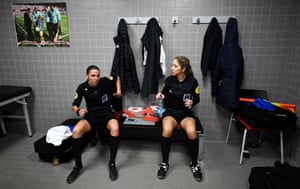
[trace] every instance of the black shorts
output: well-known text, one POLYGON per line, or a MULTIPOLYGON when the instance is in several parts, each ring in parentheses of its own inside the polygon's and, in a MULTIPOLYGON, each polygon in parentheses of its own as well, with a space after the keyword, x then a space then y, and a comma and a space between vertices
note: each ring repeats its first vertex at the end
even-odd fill
POLYGON ((188 117, 192 117, 194 118, 193 112, 191 111, 174 110, 172 110, 174 109, 166 109, 166 110, 163 114, 163 118, 167 116, 170 116, 174 118, 177 122, 177 124, 181 124, 180 123, 184 118, 188 117))
POLYGON ((94 132, 95 132, 97 128, 97 130, 100 131, 106 130, 107 123, 112 119, 116 119, 115 113, 113 112, 107 112, 103 113, 100 114, 98 113, 88 113, 82 118, 88 121, 91 127, 91 131, 94 132))

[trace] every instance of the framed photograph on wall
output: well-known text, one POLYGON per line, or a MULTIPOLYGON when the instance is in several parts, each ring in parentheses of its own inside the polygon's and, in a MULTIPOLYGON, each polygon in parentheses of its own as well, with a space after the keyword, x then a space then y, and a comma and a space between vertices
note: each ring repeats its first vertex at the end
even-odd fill
POLYGON ((16 31, 17 39, 17 45, 27 47, 25 46, 46 47, 69 47, 70 45, 68 23, 67 10, 66 3, 60 3, 54 2, 56 3, 13 3, 12 8, 16 31))

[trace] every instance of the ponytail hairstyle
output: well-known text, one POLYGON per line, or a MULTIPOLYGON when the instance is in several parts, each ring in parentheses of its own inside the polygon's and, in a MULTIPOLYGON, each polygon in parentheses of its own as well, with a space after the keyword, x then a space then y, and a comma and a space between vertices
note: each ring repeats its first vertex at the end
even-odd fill
POLYGON ((185 56, 178 56, 173 59, 176 59, 181 67, 181 68, 185 70, 184 73, 188 75, 194 76, 192 68, 190 64, 190 63, 189 59, 185 56))
POLYGON ((99 68, 95 65, 91 65, 87 67, 89 68, 86 69, 86 74, 90 74, 88 73, 92 70, 98 70, 100 73, 100 68, 99 68))

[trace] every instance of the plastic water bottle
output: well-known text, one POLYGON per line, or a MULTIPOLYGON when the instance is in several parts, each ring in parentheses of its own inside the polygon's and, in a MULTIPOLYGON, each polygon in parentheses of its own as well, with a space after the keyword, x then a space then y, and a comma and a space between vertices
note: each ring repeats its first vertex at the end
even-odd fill
POLYGON ((162 96, 160 96, 158 106, 158 115, 161 119, 163 112, 163 108, 164 110, 163 105, 163 101, 162 96))

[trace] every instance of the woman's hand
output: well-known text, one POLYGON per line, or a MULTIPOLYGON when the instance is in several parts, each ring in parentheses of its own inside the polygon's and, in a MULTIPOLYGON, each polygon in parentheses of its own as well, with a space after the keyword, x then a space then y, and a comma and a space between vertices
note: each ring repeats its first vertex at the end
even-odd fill
POLYGON ((113 97, 114 96, 118 98, 119 98, 123 95, 122 94, 120 91, 116 91, 118 92, 113 93, 113 97))
POLYGON ((163 93, 160 92, 156 94, 156 99, 164 99, 165 97, 163 93))
POLYGON ((184 102, 185 107, 188 107, 186 108, 191 109, 193 104, 193 101, 189 99, 186 99, 184 102))
POLYGON ((83 116, 87 113, 87 109, 82 109, 84 108, 80 109, 79 108, 78 114, 77 112, 78 116, 83 117, 85 117, 83 116))

